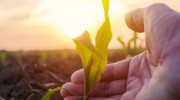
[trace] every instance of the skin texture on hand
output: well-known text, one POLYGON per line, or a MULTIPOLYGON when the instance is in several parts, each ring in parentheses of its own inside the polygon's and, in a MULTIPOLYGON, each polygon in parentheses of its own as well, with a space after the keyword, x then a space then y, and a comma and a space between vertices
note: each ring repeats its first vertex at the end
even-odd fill
MULTIPOLYGON (((180 100, 180 14, 171 9, 163 4, 153 4, 146 8, 137 9, 129 13, 125 17, 126 22, 128 27, 135 31, 140 32, 145 32, 145 40, 147 51, 144 52, 132 58, 117 62, 117 63, 108 64, 106 69, 102 76, 101 82, 98 85, 92 92, 90 96, 90 100, 180 100)), ((80 95, 83 95, 83 70, 79 70, 74 73, 71 78, 71 82, 65 84, 62 86, 72 90, 80 95)), ((76 100, 76 97, 72 96, 65 91, 61 89, 61 95, 67 100, 76 100)))

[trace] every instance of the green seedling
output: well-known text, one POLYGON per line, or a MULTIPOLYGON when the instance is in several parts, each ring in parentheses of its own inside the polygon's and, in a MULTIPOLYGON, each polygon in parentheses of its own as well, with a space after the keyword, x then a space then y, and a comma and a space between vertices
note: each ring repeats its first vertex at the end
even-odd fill
POLYGON ((8 64, 7 58, 7 56, 6 52, 2 52, 4 51, 0 52, 0 61, 4 67, 5 66, 8 64))
POLYGON ((60 90, 61 88, 62 87, 58 87, 54 89, 49 89, 47 93, 40 99, 42 100, 49 100, 52 94, 60 90))
MULTIPOLYGON (((76 44, 76 49, 80 56, 82 61, 84 72, 84 94, 82 98, 81 99, 83 98, 83 100, 88 100, 89 95, 91 92, 99 82, 101 78, 101 74, 102 74, 105 68, 107 63, 108 53, 108 45, 112 37, 112 33, 110 23, 108 12, 109 10, 109 0, 102 0, 102 2, 105 14, 105 19, 103 23, 99 29, 96 35, 95 42, 96 42, 95 47, 92 43, 90 35, 88 31, 85 31, 82 35, 75 39, 73 39, 75 44, 76 44)), ((79 96, 78 96, 72 91, 68 89, 64 89, 71 94, 80 98, 79 96)), ((40 100, 49 100, 49 96, 44 95, 47 96, 40 100)), ((50 93, 48 94, 52 94, 51 90, 50 93)))
POLYGON ((99 82, 101 78, 101 75, 103 72, 107 63, 108 51, 107 52, 109 42, 110 42, 112 35, 108 13, 109 7, 109 0, 102 0, 103 5, 105 13, 105 20, 104 22, 98 31, 96 37, 96 43, 94 47, 93 45, 89 34, 87 31, 85 32, 79 37, 75 39, 74 40, 74 41, 76 45, 76 49, 78 52, 81 58, 83 64, 84 74, 84 94, 83 99, 86 100, 87 100, 90 93, 93 89, 99 82))
POLYGON ((126 41, 123 41, 121 37, 118 37, 118 40, 121 45, 123 48, 123 49, 126 53, 127 57, 131 56, 131 57, 136 55, 144 51, 145 49, 145 47, 144 49, 142 45, 144 41, 140 38, 138 36, 137 32, 134 32, 133 35, 133 37, 129 39, 127 43, 124 42, 126 41), (141 42, 139 46, 138 47, 137 43, 139 39, 140 41, 141 42))

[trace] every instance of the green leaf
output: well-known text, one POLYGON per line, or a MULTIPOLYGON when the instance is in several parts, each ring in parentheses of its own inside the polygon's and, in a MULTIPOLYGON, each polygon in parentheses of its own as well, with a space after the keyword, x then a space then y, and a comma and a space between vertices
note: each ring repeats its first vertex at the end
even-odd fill
POLYGON ((92 89, 95 85, 96 82, 94 83, 91 82, 97 79, 94 79, 97 74, 96 75, 97 70, 96 68, 102 66, 98 66, 102 64, 103 61, 103 66, 105 62, 106 62, 102 55, 97 50, 93 45, 91 42, 91 40, 89 36, 89 34, 86 30, 86 32, 81 35, 81 36, 76 39, 74 39, 74 41, 76 45, 76 49, 80 56, 83 64, 84 70, 84 81, 85 85, 84 89, 85 89, 84 97, 87 97, 92 89), (90 74, 93 74, 93 80, 92 78, 91 80, 90 74), (101 60, 102 62, 99 65, 99 63, 101 60))
POLYGON ((56 92, 60 90, 62 88, 60 87, 56 87, 58 88, 50 89, 49 89, 47 93, 40 99, 42 100, 50 100, 51 95, 56 92))
POLYGON ((87 31, 85 32, 79 37, 75 39, 74 40, 74 41, 76 45, 76 49, 80 56, 83 64, 84 72, 84 87, 85 91, 84 96, 84 100, 85 100, 89 97, 88 96, 92 90, 99 82, 101 78, 101 74, 102 74, 105 68, 107 63, 108 53, 108 45, 112 37, 112 31, 110 26, 109 15, 108 17, 109 4, 109 0, 102 0, 103 5, 105 13, 105 20, 104 22, 98 31, 96 37, 96 43, 94 47, 93 45, 89 34, 87 31))
POLYGON ((109 5, 109 0, 102 0, 103 7, 104 9, 105 17, 108 17, 109 5))
MULTIPOLYGON (((74 39, 74 41, 76 44, 79 43, 87 48, 91 51, 95 53, 95 54, 99 56, 103 59, 103 58, 93 45, 92 42, 91 38, 88 31, 85 31, 82 35, 74 39)), ((77 46, 76 45, 76 47, 77 47, 77 46)), ((80 56, 81 56, 81 55, 80 54, 80 56)))
POLYGON ((4 67, 5 66, 8 64, 7 58, 7 54, 4 52, 0 52, 0 60, 4 67))
POLYGON ((98 31, 97 35, 96 36, 96 45, 95 46, 102 56, 105 57, 106 60, 107 56, 107 51, 108 45, 112 37, 112 30, 111 30, 109 18, 106 18, 104 23, 102 25, 98 31))
POLYGON ((94 88, 99 82, 101 78, 101 75, 105 68, 107 63, 108 53, 108 45, 112 37, 112 33, 110 25, 109 19, 108 17, 100 28, 96 36, 96 43, 95 47, 98 51, 103 57, 105 60, 100 59, 96 56, 92 56, 95 58, 93 58, 94 62, 93 64, 94 64, 91 70, 89 80, 91 80, 90 84, 93 85, 90 87, 94 88))
POLYGON ((74 40, 74 41, 76 44, 76 48, 82 60, 83 65, 84 67, 85 85, 85 96, 88 96, 91 91, 99 82, 101 78, 101 75, 105 68, 106 67, 108 54, 107 50, 110 39, 111 41, 112 33, 111 31, 109 19, 106 19, 106 20, 100 28, 97 34, 96 39, 96 46, 94 47, 92 43, 88 32, 83 33, 80 37, 74 40))
POLYGON ((89 76, 91 68, 93 62, 92 57, 93 54, 99 56, 102 60, 102 56, 101 58, 100 55, 96 49, 93 45, 89 34, 86 30, 81 36, 75 39, 74 40, 74 41, 76 45, 76 49, 80 56, 83 64, 84 70, 84 78, 85 88, 84 86, 85 95, 88 95, 90 90, 89 81, 89 76))

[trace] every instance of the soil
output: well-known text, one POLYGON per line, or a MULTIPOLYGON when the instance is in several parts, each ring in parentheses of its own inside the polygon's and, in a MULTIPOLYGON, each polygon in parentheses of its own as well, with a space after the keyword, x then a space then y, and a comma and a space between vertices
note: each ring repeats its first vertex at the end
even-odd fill
MULTIPOLYGON (((47 92, 49 88, 54 88, 58 86, 62 86, 66 82, 70 81, 71 74, 75 71, 82 68, 82 66, 80 58, 76 52, 77 51, 71 50, 56 50, 52 51, 22 51, 14 52, 0 51, 1 60, 0 65, 0 100, 40 100, 41 97, 47 92), (3 54, 6 56, 1 56, 3 54)), ((122 52, 118 50, 110 50, 109 55, 108 63, 110 63, 118 61, 123 59, 127 56, 122 52)), ((63 100, 58 91, 58 92, 52 95, 51 100, 63 100)))

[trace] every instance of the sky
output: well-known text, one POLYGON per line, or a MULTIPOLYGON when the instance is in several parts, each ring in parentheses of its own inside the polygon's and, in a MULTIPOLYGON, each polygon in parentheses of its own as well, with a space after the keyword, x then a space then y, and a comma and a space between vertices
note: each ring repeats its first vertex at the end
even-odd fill
MULTIPOLYGON (((103 18, 103 10, 101 4, 101 0, 0 0, 0 50, 40 50, 65 49, 69 49, 76 48, 72 40, 72 39, 87 30, 89 31, 93 40, 99 27, 102 23, 104 19, 103 18)), ((110 43, 109 48, 121 48, 120 44, 118 43, 117 38, 119 36, 123 38, 126 42, 131 36, 133 31, 128 28, 125 23, 124 16, 126 13, 137 8, 145 7, 151 4, 156 3, 164 3, 176 11, 180 12, 180 0, 111 0, 110 13, 109 11, 111 23, 113 33, 113 37, 110 43)), ((144 38, 144 34, 140 34, 140 37, 144 38)))

